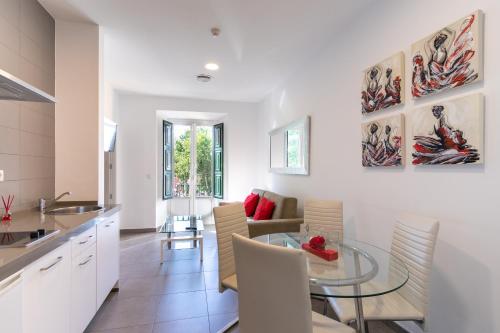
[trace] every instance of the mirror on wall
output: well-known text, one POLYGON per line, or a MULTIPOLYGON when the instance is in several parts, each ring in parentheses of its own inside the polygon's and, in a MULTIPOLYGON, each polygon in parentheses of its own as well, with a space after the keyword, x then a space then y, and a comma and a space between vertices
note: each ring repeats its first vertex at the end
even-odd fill
POLYGON ((306 116, 284 126, 274 129, 269 133, 270 141, 270 171, 278 173, 288 174, 309 175, 309 147, 310 117, 306 116))

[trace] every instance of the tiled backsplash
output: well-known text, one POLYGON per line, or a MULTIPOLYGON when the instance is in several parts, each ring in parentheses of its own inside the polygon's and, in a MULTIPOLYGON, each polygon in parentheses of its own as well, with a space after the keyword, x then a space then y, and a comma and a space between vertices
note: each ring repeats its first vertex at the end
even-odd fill
MULTIPOLYGON (((55 148, 54 131, 54 104, 4 101, 0 101, 0 170, 4 169, 5 181, 0 183, 0 195, 15 194, 14 210, 27 209, 37 206, 38 197, 54 197, 55 163, 54 152, 55 148)), ((36 0, 0 0, 0 68, 51 94, 54 94, 55 80, 55 57, 54 53, 55 39, 55 28, 53 19, 36 0)))

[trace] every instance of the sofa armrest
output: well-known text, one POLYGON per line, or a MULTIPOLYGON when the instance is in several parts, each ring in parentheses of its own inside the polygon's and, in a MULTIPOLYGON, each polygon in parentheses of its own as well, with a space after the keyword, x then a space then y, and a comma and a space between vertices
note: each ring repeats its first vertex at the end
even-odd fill
POLYGON ((227 202, 221 201, 220 203, 219 201, 219 206, 224 206, 233 204, 242 203, 237 201, 231 202, 227 202))
POLYGON ((249 231, 250 238, 258 237, 258 236, 276 233, 296 232, 300 232, 300 225, 304 222, 304 218, 292 218, 288 219, 280 219, 264 220, 254 221, 252 220, 247 222, 249 231))

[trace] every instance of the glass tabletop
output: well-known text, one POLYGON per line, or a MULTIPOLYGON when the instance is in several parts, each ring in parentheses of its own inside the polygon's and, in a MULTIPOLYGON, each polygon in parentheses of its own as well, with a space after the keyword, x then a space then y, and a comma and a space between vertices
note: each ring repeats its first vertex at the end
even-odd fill
POLYGON ((204 225, 201 216, 193 216, 195 215, 190 216, 188 215, 184 216, 178 215, 180 216, 171 216, 167 217, 165 222, 160 228, 159 233, 165 233, 188 232, 198 232, 204 230, 204 225))
MULTIPOLYGON (((317 256, 307 252, 307 262, 311 288, 311 294, 326 297, 351 298, 375 296, 385 294, 399 289, 408 281, 409 273, 405 263, 387 251, 367 243, 343 238, 343 240, 334 242, 327 242, 327 248, 332 248, 338 251, 339 259, 332 261, 327 261, 317 256)), ((300 249, 303 242, 309 239, 298 233, 281 233, 269 235, 266 240, 270 244, 300 249)))

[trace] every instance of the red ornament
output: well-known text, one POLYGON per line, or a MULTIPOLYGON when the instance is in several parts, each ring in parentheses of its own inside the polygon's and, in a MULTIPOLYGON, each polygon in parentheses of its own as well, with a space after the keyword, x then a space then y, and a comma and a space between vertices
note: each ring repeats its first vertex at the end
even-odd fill
POLYGON ((320 236, 315 236, 310 239, 309 244, 310 247, 317 250, 324 250, 326 246, 326 242, 324 237, 320 236))

